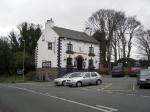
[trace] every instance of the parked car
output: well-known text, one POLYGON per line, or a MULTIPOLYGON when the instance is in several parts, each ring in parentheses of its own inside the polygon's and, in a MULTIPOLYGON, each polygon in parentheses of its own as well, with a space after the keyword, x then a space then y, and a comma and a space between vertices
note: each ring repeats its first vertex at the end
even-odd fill
POLYGON ((131 70, 129 74, 130 77, 136 77, 138 73, 139 75, 141 68, 138 66, 134 66, 136 67, 131 67, 131 70))
POLYGON ((144 69, 139 72, 141 73, 137 75, 137 86, 138 84, 140 88, 141 87, 145 86, 150 85, 150 70, 148 69, 144 69))
POLYGON ((54 84, 58 86, 59 85, 65 86, 66 84, 66 80, 68 80, 72 73, 69 73, 59 78, 54 79, 54 84))
POLYGON ((112 70, 112 77, 118 77, 122 76, 123 78, 124 74, 124 71, 122 66, 114 66, 112 70))
POLYGON ((99 85, 103 82, 102 81, 101 75, 96 72, 77 72, 79 73, 75 73, 71 75, 71 77, 67 80, 66 81, 66 85, 71 86, 73 86, 80 87, 84 85, 95 84, 99 85))

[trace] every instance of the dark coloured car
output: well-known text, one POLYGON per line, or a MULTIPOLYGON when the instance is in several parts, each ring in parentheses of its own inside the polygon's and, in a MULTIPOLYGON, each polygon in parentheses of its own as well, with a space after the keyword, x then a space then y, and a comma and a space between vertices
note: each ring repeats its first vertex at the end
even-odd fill
POLYGON ((112 77, 124 77, 124 73, 123 68, 122 66, 114 66, 112 70, 112 77))
POLYGON ((148 69, 143 69, 145 70, 141 70, 140 73, 139 75, 138 73, 137 79, 137 83, 139 86, 140 87, 146 86, 150 86, 150 70, 148 69))

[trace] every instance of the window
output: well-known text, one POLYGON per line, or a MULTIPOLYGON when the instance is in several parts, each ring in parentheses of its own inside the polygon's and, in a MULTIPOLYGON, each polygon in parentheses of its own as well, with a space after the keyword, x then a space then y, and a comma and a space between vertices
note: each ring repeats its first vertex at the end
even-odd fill
POLYGON ((67 51, 73 51, 73 46, 70 42, 67 46, 67 51))
POLYGON ((70 58, 67 58, 67 65, 71 65, 72 67, 72 58, 68 57, 70 58))
POLYGON ((91 59, 93 58, 89 59, 89 66, 93 66, 93 59, 91 59))
POLYGON ((85 76, 85 77, 89 78, 90 77, 90 73, 86 73, 85 76))
POLYGON ((94 70, 95 69, 93 59, 91 59, 93 58, 89 59, 89 63, 88 68, 90 70, 94 70))
POLYGON ((91 56, 95 56, 94 51, 94 47, 92 47, 92 44, 90 48, 89 46, 89 54, 87 55, 91 56))
POLYGON ((97 74, 93 72, 91 73, 91 77, 97 77, 97 74))
POLYGON ((52 50, 52 43, 50 42, 48 42, 48 50, 52 50))
POLYGON ((66 53, 71 54, 75 53, 73 51, 73 45, 70 43, 67 44, 67 49, 66 53))
POLYGON ((91 45, 91 47, 89 47, 89 53, 93 53, 94 55, 94 49, 91 45))

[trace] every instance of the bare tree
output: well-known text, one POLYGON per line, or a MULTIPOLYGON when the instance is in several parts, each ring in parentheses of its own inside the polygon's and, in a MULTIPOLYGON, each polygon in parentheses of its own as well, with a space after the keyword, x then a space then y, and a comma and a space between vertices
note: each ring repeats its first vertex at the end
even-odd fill
POLYGON ((127 18, 126 18, 124 13, 120 14, 120 20, 117 25, 118 25, 117 28, 117 33, 119 37, 118 36, 119 40, 120 38, 121 46, 119 42, 119 46, 118 46, 120 51, 121 51, 120 49, 122 49, 122 54, 123 58, 127 57, 126 56, 126 49, 127 43, 126 34, 125 36, 127 29, 128 25, 127 22, 127 18))
MULTIPOLYGON (((102 46, 101 44, 101 48, 106 48, 104 52, 106 51, 106 53, 101 53, 103 54, 107 57, 99 56, 107 60, 105 61, 109 64, 113 56, 114 57, 114 61, 116 61, 121 58, 125 58, 127 57, 129 58, 131 53, 133 42, 133 37, 135 37, 138 32, 142 29, 142 26, 140 22, 136 20, 136 18, 135 16, 131 17, 126 17, 125 13, 120 11, 111 10, 107 9, 101 9, 94 13, 93 13, 86 23, 86 26, 90 28, 95 34, 95 32, 99 32, 103 34, 105 34, 103 38, 105 38, 102 40, 105 40, 106 44, 103 44, 106 46, 102 46)), ((102 36, 98 36, 101 38, 102 38, 102 36)), ((104 62, 103 60, 102 62, 104 62)), ((101 43, 102 45, 102 42, 101 43)))
POLYGON ((86 25, 92 29, 93 29, 93 33, 94 32, 98 31, 104 33, 105 35, 105 40, 107 41, 107 45, 106 47, 107 51, 106 55, 107 53, 107 62, 109 63, 111 60, 112 50, 112 46, 114 31, 116 30, 116 26, 118 22, 116 18, 118 17, 116 16, 118 16, 116 11, 115 10, 111 10, 101 9, 99 10, 92 15, 86 23, 87 23, 86 25))
POLYGON ((137 18, 133 17, 129 17, 127 21, 128 23, 128 31, 129 35, 128 46, 128 51, 127 55, 128 59, 130 56, 132 44, 132 39, 136 34, 137 33, 141 30, 142 27, 140 22, 135 19, 137 18))
POLYGON ((150 30, 146 30, 148 31, 144 31, 139 34, 138 35, 137 41, 137 45, 140 50, 140 55, 141 53, 144 57, 145 55, 150 62, 150 30))

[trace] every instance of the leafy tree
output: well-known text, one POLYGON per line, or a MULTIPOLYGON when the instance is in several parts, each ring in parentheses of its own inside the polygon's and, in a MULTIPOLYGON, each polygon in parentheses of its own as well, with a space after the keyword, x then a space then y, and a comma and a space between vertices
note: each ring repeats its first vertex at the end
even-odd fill
POLYGON ((9 37, 12 50, 12 52, 16 52, 19 51, 20 48, 19 43, 17 38, 18 38, 16 33, 13 31, 12 30, 8 36, 9 37))
POLYGON ((99 44, 100 48, 100 63, 106 63, 106 45, 105 32, 100 32, 96 31, 98 32, 94 33, 93 37, 100 42, 100 46, 99 44))
POLYGON ((26 22, 23 23, 22 22, 19 26, 18 24, 19 34, 19 41, 21 50, 23 50, 24 45, 23 40, 25 40, 25 46, 27 46, 25 50, 27 50, 25 51, 31 55, 34 53, 35 48, 37 44, 37 42, 39 38, 40 37, 42 32, 41 31, 41 27, 40 25, 36 25, 32 23, 31 24, 26 22))
POLYGON ((18 27, 19 32, 18 34, 13 31, 10 32, 9 37, 11 41, 10 41, 12 49, 13 54, 14 53, 19 52, 23 52, 24 46, 24 40, 25 42, 25 52, 32 57, 32 58, 31 62, 34 63, 35 48, 37 44, 37 42, 40 37, 42 32, 41 31, 41 26, 38 24, 36 25, 32 23, 22 22, 24 23, 19 24, 18 27))
POLYGON ((0 37, 0 72, 4 73, 5 72, 10 73, 8 74, 12 74, 10 72, 10 62, 12 55, 11 49, 10 48, 10 44, 8 43, 8 39, 6 37, 2 37, 1 39, 0 37))
MULTIPOLYGON (((24 56, 23 52, 15 52, 12 57, 11 64, 12 67, 15 73, 17 70, 18 69, 22 69, 23 67, 23 54, 24 56)), ((25 63, 25 67, 26 69, 25 70, 30 67, 31 67, 32 63, 31 64, 32 60, 31 62, 31 56, 30 55, 26 53, 24 58, 25 62, 24 65, 25 63)))

